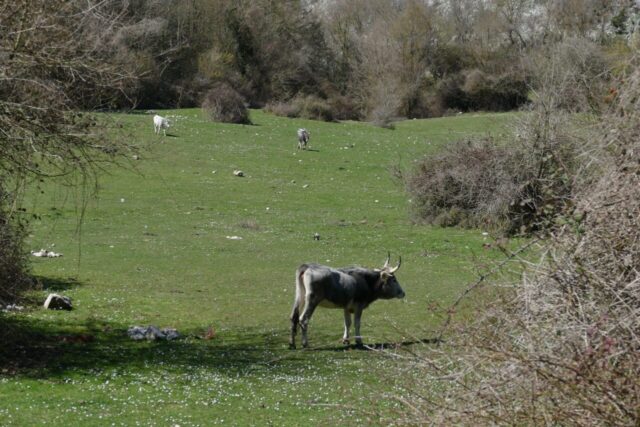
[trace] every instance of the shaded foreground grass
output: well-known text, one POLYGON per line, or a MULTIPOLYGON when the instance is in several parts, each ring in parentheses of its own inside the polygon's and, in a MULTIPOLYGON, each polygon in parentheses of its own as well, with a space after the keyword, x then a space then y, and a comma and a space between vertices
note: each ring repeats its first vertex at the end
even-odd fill
POLYGON ((429 341, 438 320, 428 309, 430 303, 447 304, 493 254, 483 249, 485 239, 478 230, 436 229, 410 223, 407 197, 400 184, 391 177, 390 168, 406 171, 418 155, 470 133, 500 132, 509 115, 484 115, 402 122, 394 132, 359 123, 334 124, 279 118, 253 110, 254 127, 208 123, 196 109, 162 113, 174 117, 173 138, 153 136, 150 117, 142 115, 117 116, 142 148, 141 160, 131 162, 136 171, 113 170, 100 181, 99 199, 90 199, 79 234, 77 224, 78 192, 53 186, 28 197, 28 209, 39 215, 30 238, 32 249, 52 246, 65 257, 33 260, 44 289, 29 296, 36 302, 53 290, 72 296, 76 309, 71 312, 48 312, 34 307, 25 313, 5 314, 0 379, 0 415, 4 424, 161 425, 284 425, 376 422, 371 410, 392 410, 393 402, 379 397, 392 391, 393 361, 380 352, 360 351, 339 345, 342 317, 340 310, 317 310, 310 325, 311 350, 287 350, 288 317, 293 297, 293 274, 299 263, 313 261, 339 266, 354 264, 379 267, 388 252, 404 257, 398 277, 408 296, 404 301, 380 301, 365 311, 362 330, 366 344, 413 344, 429 341), (132 342, 125 337, 129 325, 175 326, 185 338, 167 343, 132 342), (312 131, 311 151, 296 151, 295 130, 302 126, 312 131), (245 178, 234 177, 233 169, 244 170, 245 178))

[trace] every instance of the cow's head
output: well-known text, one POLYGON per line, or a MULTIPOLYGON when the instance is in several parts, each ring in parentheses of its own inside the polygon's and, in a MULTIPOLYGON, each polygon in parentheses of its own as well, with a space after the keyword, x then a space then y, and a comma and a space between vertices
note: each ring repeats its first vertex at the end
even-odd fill
POLYGON ((397 267, 390 267, 389 263, 390 259, 390 254, 389 254, 380 272, 380 287, 381 293, 380 297, 384 299, 400 298, 404 298, 405 294, 395 276, 395 273, 399 268, 401 264, 401 257, 399 257, 399 261, 397 267))

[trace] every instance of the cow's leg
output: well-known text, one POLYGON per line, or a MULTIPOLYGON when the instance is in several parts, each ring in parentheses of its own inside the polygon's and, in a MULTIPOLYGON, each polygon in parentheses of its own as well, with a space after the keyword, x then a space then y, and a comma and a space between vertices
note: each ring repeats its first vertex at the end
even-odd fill
POLYGON ((357 346, 362 346, 362 338, 360 332, 361 317, 364 308, 362 306, 358 306, 355 311, 354 318, 355 337, 357 346))
POLYGON ((342 340, 343 344, 349 344, 349 332, 351 324, 351 315, 350 311, 346 308, 344 310, 344 331, 343 338, 342 340))
POLYGON ((300 325, 302 333, 302 347, 308 347, 308 340, 307 333, 309 321, 314 311, 317 306, 318 302, 313 294, 306 294, 304 307, 302 313, 300 317, 300 325))
POLYGON ((291 322, 291 331, 289 343, 289 347, 292 349, 296 348, 295 342, 295 338, 300 318, 299 308, 299 304, 297 300, 294 303, 292 311, 290 318, 291 322))

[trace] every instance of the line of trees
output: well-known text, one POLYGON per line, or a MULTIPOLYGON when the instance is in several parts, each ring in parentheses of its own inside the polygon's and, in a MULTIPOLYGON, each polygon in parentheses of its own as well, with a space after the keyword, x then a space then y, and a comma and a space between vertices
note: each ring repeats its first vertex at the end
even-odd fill
POLYGON ((273 111, 304 115, 306 109, 297 105, 314 105, 313 111, 323 108, 331 110, 330 118, 353 118, 374 120, 383 123, 396 116, 419 117, 440 116, 452 110, 510 110, 527 102, 530 87, 536 83, 535 57, 543 55, 557 43, 573 39, 588 40, 607 52, 622 36, 630 36, 638 25, 638 10, 633 1, 484 0, 334 0, 330 1, 272 0, 178 0, 170 2, 154 0, 130 0, 125 9, 130 24, 119 29, 113 41, 122 60, 143 76, 128 96, 141 108, 199 106, 207 90, 220 82, 229 84, 252 106, 276 105, 273 111))

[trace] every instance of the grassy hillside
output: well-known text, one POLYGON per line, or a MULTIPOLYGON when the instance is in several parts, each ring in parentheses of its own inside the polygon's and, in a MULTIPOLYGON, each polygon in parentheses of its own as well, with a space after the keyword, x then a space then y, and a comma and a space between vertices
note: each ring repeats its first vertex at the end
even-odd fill
POLYGON ((71 312, 49 312, 38 308, 7 316, 10 326, 23 335, 0 375, 0 417, 6 425, 102 425, 270 425, 326 424, 338 421, 357 424, 374 405, 385 412, 394 406, 379 397, 391 387, 386 379, 392 360, 376 352, 356 351, 338 344, 342 329, 342 311, 318 309, 310 325, 310 350, 287 350, 288 318, 293 298, 294 271, 300 263, 311 261, 338 266, 350 265, 381 266, 389 250, 395 263, 399 254, 404 262, 397 275, 408 297, 403 301, 379 301, 364 312, 362 330, 365 343, 392 343, 430 338, 437 321, 427 310, 430 303, 448 303, 473 277, 473 270, 491 253, 483 250, 481 230, 439 229, 411 224, 407 196, 391 169, 407 170, 414 159, 448 141, 474 133, 500 133, 512 115, 475 115, 401 122, 394 131, 359 123, 326 123, 280 118, 252 110, 253 126, 213 124, 205 120, 199 110, 165 111, 175 122, 167 137, 153 135, 151 116, 138 114, 117 117, 143 149, 139 160, 131 160, 135 170, 111 170, 100 179, 98 198, 90 198, 78 229, 79 191, 51 186, 28 196, 27 208, 41 216, 32 224, 31 249, 48 248, 65 254, 62 258, 34 259, 34 272, 41 277, 45 288, 32 296, 39 300, 53 289, 72 297, 76 308, 71 312), (125 336, 129 325, 175 326, 187 338, 169 343, 134 343, 125 336), (296 128, 305 127, 311 132, 310 151, 296 151, 296 128), (216 333, 212 339, 200 339, 210 327, 216 333), (241 169, 246 177, 233 176, 234 169, 241 169))

